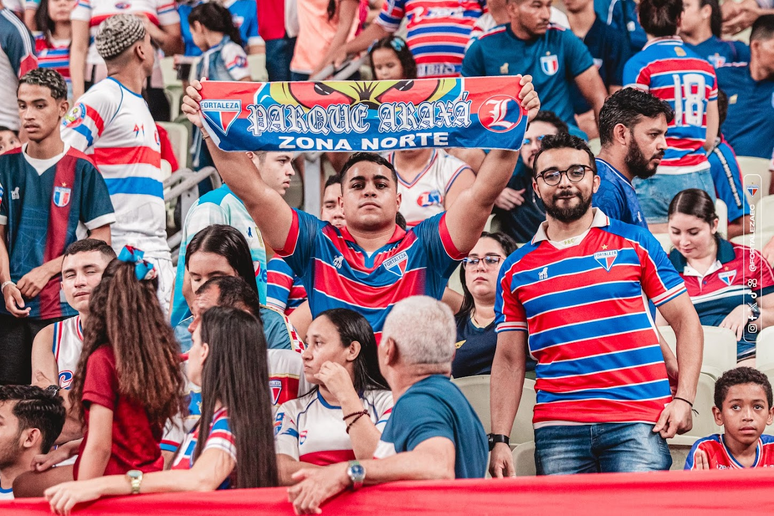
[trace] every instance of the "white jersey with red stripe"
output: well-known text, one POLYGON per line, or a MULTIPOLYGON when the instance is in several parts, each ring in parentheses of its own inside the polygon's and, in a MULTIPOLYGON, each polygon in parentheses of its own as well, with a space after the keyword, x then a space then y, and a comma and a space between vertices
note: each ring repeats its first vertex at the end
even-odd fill
POLYGON ((155 123, 146 103, 142 96, 131 91, 113 78, 108 78, 95 85, 80 98, 63 120, 61 131, 63 140, 92 157, 106 182, 116 214, 116 222, 111 226, 113 248, 118 252, 127 244, 143 250, 147 258, 171 259, 166 239, 166 217, 160 166, 161 160, 159 135, 155 123))
MULTIPOLYGON (((398 179, 398 191, 402 197, 400 211, 406 220, 408 227, 413 227, 426 219, 445 211, 444 201, 454 182, 463 171, 472 169, 464 162, 440 149, 435 149, 432 154, 429 161, 422 172, 411 182, 405 180, 401 175, 401 171, 397 169, 398 179)), ((387 156, 389 161, 394 164, 395 153, 391 153, 387 156)))
MULTIPOLYGON (((306 382, 303 371, 303 362, 299 352, 285 349, 268 349, 269 387, 273 413, 276 413, 281 405, 295 399, 311 390, 312 386, 306 382)), ((201 414, 201 389, 188 380, 186 389, 189 399, 188 414, 184 417, 180 415, 168 421, 164 429, 161 445, 161 450, 173 452, 178 449, 186 436, 196 428, 201 414)))
POLYGON ((87 64, 94 65, 103 65, 104 61, 99 55, 93 42, 97 34, 100 23, 109 17, 119 14, 128 14, 145 15, 156 26, 174 25, 180 23, 180 18, 178 14, 174 0, 79 0, 71 15, 71 20, 84 21, 89 22, 91 41, 87 56, 87 64))
POLYGON ((83 334, 80 316, 75 316, 56 323, 54 325, 52 351, 56 361, 58 372, 58 386, 69 391, 77 365, 80 358, 83 345, 83 334))
MULTIPOLYGON (((296 460, 322 466, 356 459, 350 438, 346 431, 347 424, 353 421, 344 422, 341 407, 329 405, 316 389, 307 396, 285 403, 280 408, 275 417, 274 427, 276 453, 288 455, 296 460)), ((368 416, 381 433, 393 409, 393 399, 390 391, 366 391, 361 397, 362 407, 368 411, 368 416)))

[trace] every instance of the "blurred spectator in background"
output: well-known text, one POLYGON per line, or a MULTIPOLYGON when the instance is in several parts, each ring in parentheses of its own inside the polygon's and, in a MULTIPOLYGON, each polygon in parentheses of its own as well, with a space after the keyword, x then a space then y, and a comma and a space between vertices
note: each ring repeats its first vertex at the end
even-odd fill
POLYGON ((732 62, 748 62, 750 58, 750 49, 743 41, 726 41, 721 39, 721 11, 718 0, 683 0, 683 12, 680 20, 679 33, 686 46, 703 58, 708 60, 716 68, 732 62))
MULTIPOLYGON (((234 26, 238 29, 242 46, 248 54, 262 53, 263 47, 258 31, 257 2, 249 0, 226 0, 219 3, 231 13, 234 26)), ((181 34, 184 44, 184 56, 198 56, 203 52, 195 43, 191 31, 191 26, 189 22, 189 16, 195 7, 202 4, 202 0, 191 0, 180 3, 177 7, 180 18, 181 28, 181 34)))
MULTIPOLYGON (((299 30, 293 58, 290 65, 291 73, 291 80, 298 81, 305 80, 318 74, 338 51, 362 29, 364 10, 360 8, 367 5, 367 0, 305 0, 297 3, 299 30)), ((359 78, 359 73, 355 72, 351 78, 355 79, 359 78)))
POLYGON ((4 6, 0 0, 0 58, 0 100, 0 126, 12 131, 19 131, 20 125, 16 101, 16 95, 19 79, 29 71, 38 66, 33 38, 29 31, 15 14, 4 6))
POLYGON ((41 32, 35 38, 36 51, 40 68, 52 68, 61 74, 68 83, 68 98, 72 98, 72 84, 70 78, 71 13, 76 4, 75 0, 41 0, 40 6, 35 12, 36 25, 41 32))

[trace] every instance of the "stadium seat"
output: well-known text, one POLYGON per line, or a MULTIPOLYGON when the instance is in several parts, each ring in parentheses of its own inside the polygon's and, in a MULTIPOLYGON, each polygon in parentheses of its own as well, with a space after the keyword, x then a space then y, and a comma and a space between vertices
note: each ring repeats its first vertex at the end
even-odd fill
POLYGON ((762 330, 758 336, 756 342, 756 368, 760 370, 765 370, 774 369, 774 327, 769 327, 762 330))
POLYGON ((712 408, 714 405, 714 393, 715 379, 705 374, 700 374, 697 389, 696 397, 694 401, 694 408, 698 413, 693 415, 693 427, 686 435, 698 438, 705 437, 712 434, 722 432, 721 428, 715 424, 712 408))
POLYGON ((743 184, 751 204, 756 204, 764 196, 768 194, 770 183, 771 185, 771 173, 769 170, 771 160, 757 157, 737 156, 737 160, 741 169, 743 184))
POLYGON ((717 199, 715 204, 716 212, 719 221, 718 224, 718 232, 722 235, 728 235, 728 211, 727 206, 723 200, 717 199))
POLYGON ((773 233, 774 231, 774 195, 764 195, 756 204, 755 213, 756 217, 755 221, 756 225, 756 231, 759 231, 764 234, 773 233))
POLYGON ((684 435, 679 435, 667 440, 672 460, 672 466, 670 467, 670 471, 674 471, 683 470, 688 453, 697 439, 696 437, 684 435))
POLYGON ((251 77, 252 80, 258 82, 264 82, 268 81, 268 73, 266 67, 266 55, 262 53, 260 54, 254 54, 248 55, 248 65, 251 77))
MULTIPOLYGON (((171 120, 175 120, 180 113, 181 100, 184 94, 182 82, 177 77, 177 73, 174 67, 174 57, 165 57, 160 60, 165 95, 167 96, 170 103, 171 120)), ((181 167, 184 165, 181 163, 181 167)))
POLYGON ((159 122, 159 125, 167 131, 175 155, 178 161, 179 168, 182 169, 189 167, 190 155, 189 149, 190 145, 190 139, 189 130, 187 126, 183 124, 170 122, 159 122))
POLYGON ((664 250, 667 254, 671 251, 673 246, 669 233, 654 233, 653 235, 656 239, 661 245, 664 250))
MULTIPOLYGON (((702 326, 704 333, 704 351, 701 371, 716 380, 725 371, 736 367, 736 358, 737 342, 736 337, 732 331, 728 329, 710 326, 702 326)), ((672 328, 668 326, 660 326, 659 330, 669 346, 674 352, 676 340, 675 334, 672 328)))
MULTIPOLYGON (((491 432, 490 391, 490 375, 479 375, 454 379, 453 382, 459 387, 470 403, 484 426, 486 433, 491 432)), ((535 382, 530 379, 525 379, 520 403, 510 436, 511 445, 518 445, 533 440, 534 436, 532 424, 532 416, 536 397, 534 388, 535 382)))
POLYGON ((531 441, 519 445, 512 451, 513 462, 516 476, 536 476, 535 453, 535 443, 531 441))

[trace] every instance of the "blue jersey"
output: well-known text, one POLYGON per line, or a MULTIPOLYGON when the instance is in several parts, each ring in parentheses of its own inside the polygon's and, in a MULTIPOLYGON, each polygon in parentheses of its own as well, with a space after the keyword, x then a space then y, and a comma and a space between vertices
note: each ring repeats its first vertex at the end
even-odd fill
POLYGON ((379 340, 385 319, 393 304, 407 297, 424 294, 440 300, 449 278, 463 255, 455 248, 445 223, 445 213, 426 219, 408 232, 396 225, 393 235, 386 245, 369 255, 357 243, 345 227, 339 229, 305 212, 294 210, 291 228, 284 248, 275 250, 302 279, 307 292, 312 318, 330 308, 347 308, 358 312, 367 319, 379 340))
POLYGON ((629 49, 631 53, 639 52, 645 45, 647 41, 647 35, 639 22, 636 8, 637 6, 635 0, 612 0, 608 7, 607 14, 607 24, 617 31, 618 33, 626 35, 629 45, 629 49))
POLYGON ((676 115, 670 123, 666 134, 667 148, 658 170, 659 173, 683 174, 705 170, 709 167, 703 146, 707 136, 707 107, 709 102, 717 100, 717 82, 714 68, 705 60, 686 47, 679 37, 655 38, 626 63, 624 71, 624 85, 644 90, 669 103, 676 115))
POLYGON ((455 478, 483 478, 485 474, 488 454, 488 445, 483 426, 464 395, 446 376, 432 375, 412 385, 395 403, 392 414, 385 427, 374 455, 378 459, 413 450, 424 441, 437 437, 448 438, 455 445, 455 478))
POLYGON ((198 78, 206 78, 210 80, 223 81, 237 81, 250 77, 247 56, 241 46, 232 41, 228 36, 224 36, 220 43, 208 49, 202 56, 197 65, 196 74, 198 78))
POLYGON ((642 213, 635 189, 630 181, 611 165, 602 159, 596 158, 597 172, 600 177, 600 186, 598 190, 593 196, 593 205, 599 208, 610 217, 626 223, 640 226, 648 230, 645 218, 642 213))
MULTIPOLYGON (((614 86, 623 86, 623 72, 624 66, 632 54, 624 35, 604 23, 598 16, 583 39, 584 43, 589 51, 604 83, 607 88, 614 86)), ((575 112, 579 114, 584 113, 592 109, 575 84, 572 84, 572 96, 575 112)))
POLYGON ((771 159, 774 143, 774 80, 770 79, 756 81, 751 77, 748 65, 744 63, 738 63, 717 68, 718 85, 728 96, 728 113, 723 125, 723 134, 737 155, 759 157, 771 159))
MULTIPOLYGON (((75 232, 82 223, 89 231, 115 222, 115 215, 105 181, 90 159, 80 151, 70 148, 57 160, 40 174, 25 155, 25 148, 15 149, 0 156, 0 225, 6 226, 6 244, 10 260, 11 281, 17 282, 33 269, 62 255, 67 247, 78 239, 75 232)), ((78 315, 60 296, 60 275, 55 275, 36 297, 25 302, 31 309, 29 318, 41 320, 78 315)), ((0 313, 8 314, 3 304, 0 313)))
MULTIPOLYGON (((256 2, 249 0, 231 0, 222 2, 232 15, 232 19, 235 25, 239 30, 243 48, 253 45, 260 43, 261 39, 258 34, 258 29, 257 6, 256 2)), ((188 21, 188 16, 194 8, 202 2, 191 2, 178 4, 178 10, 181 20, 181 33, 185 46, 184 55, 189 56, 199 56, 203 52, 194 44, 188 21)))
POLYGON ((307 300, 307 295, 301 278, 297 276, 282 258, 275 256, 268 262, 267 304, 282 313, 288 316, 307 300))
POLYGON ((716 68, 732 63, 739 62, 749 62, 750 58, 750 50, 748 45, 741 41, 731 40, 723 40, 715 36, 711 37, 695 46, 685 42, 686 47, 692 50, 701 57, 707 60, 716 68))
POLYGON ((462 67, 462 75, 468 77, 476 76, 531 75, 535 89, 540 95, 542 105, 540 109, 553 112, 568 124, 575 125, 574 111, 571 99, 571 86, 577 76, 595 65, 591 55, 583 42, 570 31, 552 24, 543 36, 527 41, 519 39, 513 32, 510 25, 502 25, 492 29, 472 44, 466 53, 462 67))
POLYGON ((708 155, 713 182, 715 186, 717 197, 726 204, 728 211, 728 220, 732 222, 745 215, 750 215, 750 207, 743 188, 741 171, 733 150, 724 139, 720 139, 716 146, 708 155))

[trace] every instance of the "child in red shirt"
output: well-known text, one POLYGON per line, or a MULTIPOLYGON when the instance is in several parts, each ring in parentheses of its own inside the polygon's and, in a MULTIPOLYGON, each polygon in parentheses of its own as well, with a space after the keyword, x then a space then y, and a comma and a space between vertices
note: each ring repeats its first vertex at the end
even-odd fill
POLYGON ((740 367, 725 372, 717 382, 715 388, 715 405, 712 409, 717 424, 724 427, 724 434, 715 434, 697 441, 688 455, 684 469, 730 469, 774 467, 774 437, 762 434, 767 425, 771 425, 774 418, 774 410, 772 406, 772 386, 764 373, 749 367, 740 367))
POLYGON ((73 472, 74 479, 88 479, 111 474, 123 474, 132 469, 147 472, 163 470, 163 462, 159 446, 165 421, 183 409, 183 379, 178 360, 179 350, 172 330, 166 321, 156 296, 157 285, 156 272, 152 265, 142 259, 143 252, 127 247, 107 266, 100 283, 92 292, 90 302, 91 316, 84 331, 83 349, 70 393, 75 409, 84 422, 84 436, 73 472))

